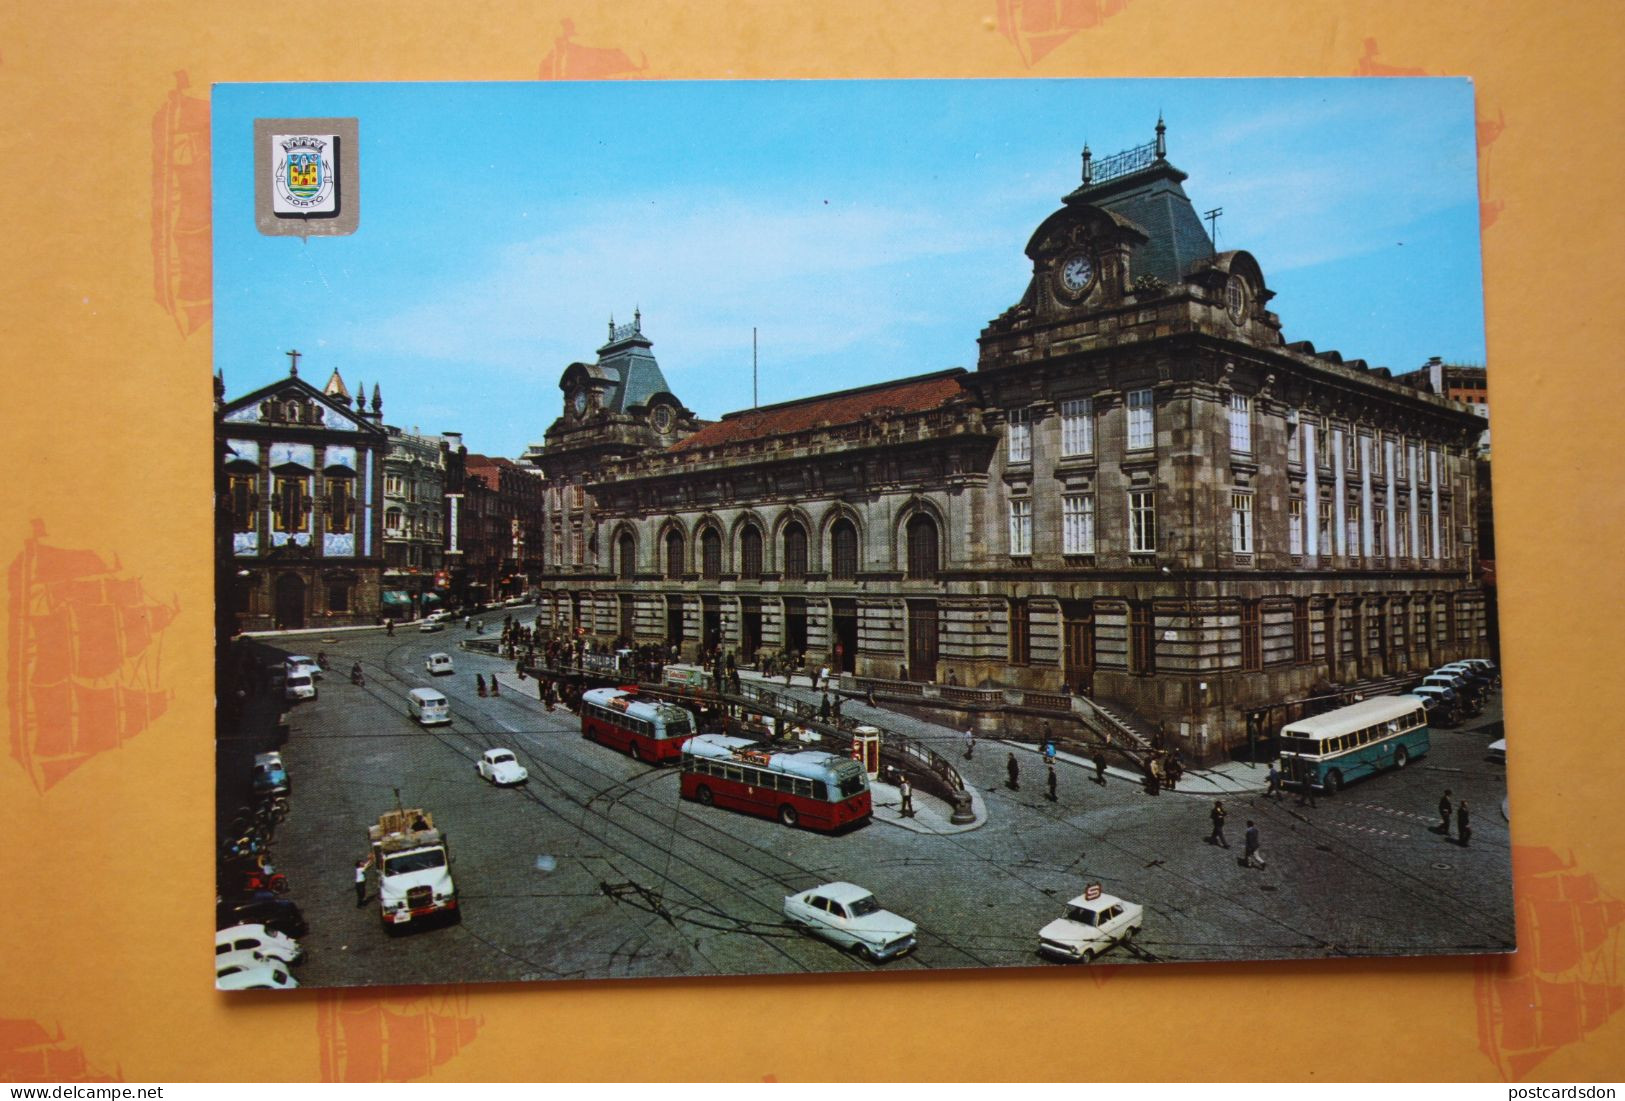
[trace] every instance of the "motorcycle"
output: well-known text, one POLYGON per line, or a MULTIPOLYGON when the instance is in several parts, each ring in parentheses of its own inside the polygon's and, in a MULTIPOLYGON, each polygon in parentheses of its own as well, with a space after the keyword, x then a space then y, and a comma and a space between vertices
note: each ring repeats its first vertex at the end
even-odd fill
POLYGON ((365 679, 363 671, 360 665, 356 664, 352 669, 350 675, 351 684, 360 687, 365 687, 365 679))

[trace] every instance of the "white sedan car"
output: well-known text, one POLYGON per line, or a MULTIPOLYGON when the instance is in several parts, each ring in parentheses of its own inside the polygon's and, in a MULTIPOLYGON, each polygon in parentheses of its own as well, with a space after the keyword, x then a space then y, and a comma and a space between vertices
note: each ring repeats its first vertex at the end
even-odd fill
POLYGON ((271 989, 296 989, 299 984, 288 973, 286 967, 282 962, 268 958, 255 951, 235 951, 216 956, 216 989, 225 991, 271 989))
POLYGON ((799 925, 843 948, 851 948, 877 964, 901 956, 916 948, 917 924, 881 908, 871 892, 849 882, 835 882, 785 897, 782 910, 792 924, 799 925))
POLYGON ((1114 944, 1131 940, 1143 925, 1143 907, 1093 889, 1069 901, 1066 915, 1047 924, 1040 932, 1040 954, 1070 961, 1090 962, 1114 944))
POLYGON ((492 783, 500 786, 524 783, 528 778, 528 771, 519 764, 512 750, 498 748, 485 751, 476 767, 479 775, 492 783))
POLYGON ((315 659, 305 655, 290 655, 285 659, 284 666, 289 675, 304 673, 318 680, 323 678, 323 671, 315 659))
POLYGON ((219 930, 216 935, 216 956, 220 957, 235 952, 256 952, 267 959, 290 965, 302 959, 303 951, 297 940, 269 929, 261 924, 243 924, 219 930))

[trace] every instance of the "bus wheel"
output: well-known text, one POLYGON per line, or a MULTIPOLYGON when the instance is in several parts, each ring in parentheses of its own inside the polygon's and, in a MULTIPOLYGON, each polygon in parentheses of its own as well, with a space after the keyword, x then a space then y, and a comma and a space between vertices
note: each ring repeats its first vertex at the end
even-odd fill
POLYGON ((711 806, 713 803, 713 796, 711 791, 708 786, 701 785, 697 789, 695 795, 697 801, 706 806, 711 806))
POLYGON ((1408 763, 1408 750, 1403 746, 1396 748, 1394 764, 1396 769, 1404 769, 1408 763))
POLYGON ((1335 795, 1341 787, 1342 781, 1341 773, 1335 769, 1326 775, 1323 782, 1324 791, 1328 795, 1335 795))
POLYGON ((786 826, 794 828, 799 824, 799 814, 793 806, 786 804, 779 807, 778 817, 780 822, 786 826))
POLYGON ((638 744, 634 741, 629 744, 629 751, 630 755, 634 760, 638 761, 642 760, 638 744))

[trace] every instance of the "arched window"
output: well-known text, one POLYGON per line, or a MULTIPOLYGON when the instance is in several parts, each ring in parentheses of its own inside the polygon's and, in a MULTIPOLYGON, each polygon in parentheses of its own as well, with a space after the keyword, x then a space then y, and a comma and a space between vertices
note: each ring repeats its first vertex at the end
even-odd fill
POLYGON ((786 579, 803 579, 807 572, 807 538, 805 528, 798 522, 793 521, 785 526, 783 534, 783 574, 786 579))
POLYGON ((836 580, 855 580, 858 566, 858 542, 856 528, 850 520, 843 518, 836 521, 831 530, 831 577, 836 580))
POLYGON ((740 574, 742 578, 757 579, 761 577, 763 566, 763 543, 761 531, 753 525, 746 525, 740 535, 740 574))
POLYGON ((618 577, 623 580, 632 580, 635 574, 636 560, 636 547, 634 538, 630 532, 623 531, 617 541, 618 569, 618 577))
POLYGON ((937 525, 931 517, 922 513, 918 513, 909 520, 907 527, 907 578, 914 580, 934 580, 938 573, 940 557, 937 525))
POLYGON ((707 527, 701 536, 702 577, 708 580, 717 580, 721 576, 722 543, 720 534, 715 528, 707 527))
POLYGON ((667 533, 665 541, 666 557, 666 578, 672 580, 680 579, 683 575, 684 541, 683 535, 679 531, 673 530, 667 533))

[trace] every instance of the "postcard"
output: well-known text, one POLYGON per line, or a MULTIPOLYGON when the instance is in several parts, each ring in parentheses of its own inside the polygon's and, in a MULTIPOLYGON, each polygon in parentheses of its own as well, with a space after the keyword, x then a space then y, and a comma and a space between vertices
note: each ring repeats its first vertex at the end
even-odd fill
POLYGON ((1471 83, 1453 79, 218 85, 213 94, 217 668, 217 984, 221 989, 1493 953, 1515 948, 1493 562, 1489 427, 1471 83))

